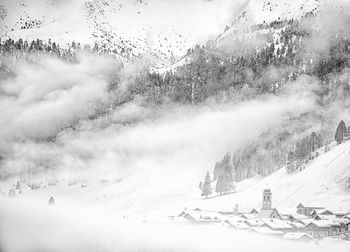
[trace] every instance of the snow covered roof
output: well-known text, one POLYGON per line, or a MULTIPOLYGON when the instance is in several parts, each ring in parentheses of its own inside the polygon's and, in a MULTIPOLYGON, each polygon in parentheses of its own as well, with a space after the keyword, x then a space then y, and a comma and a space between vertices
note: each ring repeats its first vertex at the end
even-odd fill
POLYGON ((222 217, 220 214, 214 212, 200 211, 183 211, 179 216, 179 217, 183 217, 192 221, 197 222, 221 222, 223 218, 222 217))
POLYGON ((299 219, 296 221, 305 225, 307 225, 316 220, 312 218, 308 218, 304 219, 299 219))
POLYGON ((246 224, 242 222, 233 222, 229 225, 232 227, 237 228, 235 229, 245 230, 249 229, 249 226, 246 224))
POLYGON ((265 223, 260 219, 247 219, 243 222, 250 226, 259 226, 265 223))
POLYGON ((256 219, 258 215, 259 214, 242 214, 241 217, 245 219, 256 219))
POLYGON ((325 220, 332 221, 342 224, 346 224, 350 223, 350 220, 345 218, 339 218, 334 215, 319 215, 321 216, 317 216, 322 220, 325 220))
POLYGON ((329 214, 331 214, 329 215, 333 214, 332 212, 326 209, 316 209, 312 211, 312 214, 322 215, 329 214))
POLYGON ((251 214, 257 214, 260 212, 254 208, 248 213, 251 214))
POLYGON ((309 206, 305 206, 301 203, 299 203, 299 206, 298 204, 297 208, 301 208, 316 209, 324 209, 324 207, 317 207, 309 206))
POLYGON ((305 233, 294 232, 290 232, 283 235, 284 240, 285 239, 290 240, 295 240, 306 239, 304 238, 312 240, 313 239, 309 234, 305 233))
POLYGON ((231 216, 226 216, 225 218, 225 222, 226 221, 230 223, 237 222, 244 222, 245 220, 245 219, 239 216, 235 215, 229 215, 231 216))
POLYGON ((292 229, 293 227, 288 222, 281 220, 277 219, 273 219, 265 218, 261 220, 265 223, 264 224, 273 229, 292 229))
POLYGON ((283 233, 284 232, 280 231, 273 230, 267 227, 254 227, 247 231, 252 232, 256 232, 262 234, 267 234, 278 235, 282 235, 283 233))
POLYGON ((293 217, 295 219, 299 220, 304 219, 308 219, 309 217, 305 215, 301 214, 290 214, 289 216, 293 217))
POLYGON ((306 227, 313 224, 314 225, 318 227, 328 227, 326 228, 333 226, 340 226, 340 224, 332 220, 313 220, 313 221, 309 223, 306 227))
POLYGON ((257 217, 260 218, 272 218, 274 214, 275 215, 281 217, 277 210, 275 209, 262 209, 259 213, 257 217))
POLYGON ((291 222, 290 225, 296 228, 299 228, 300 229, 305 227, 305 225, 301 223, 297 222, 291 222))

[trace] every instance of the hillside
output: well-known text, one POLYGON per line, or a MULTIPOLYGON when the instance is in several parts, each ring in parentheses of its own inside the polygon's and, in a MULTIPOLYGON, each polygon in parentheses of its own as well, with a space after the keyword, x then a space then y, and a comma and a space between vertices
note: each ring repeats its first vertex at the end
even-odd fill
MULTIPOLYGON (((19 195, 14 199, 23 202, 31 202, 42 206, 46 205, 49 197, 53 195, 56 199, 57 205, 64 208, 70 206, 82 207, 87 206, 98 209, 106 213, 114 213, 118 216, 125 215, 132 219, 141 218, 150 221, 160 221, 170 215, 175 215, 185 208, 200 208, 210 210, 220 210, 231 211, 236 203, 241 211, 247 211, 253 208, 260 208, 262 191, 266 188, 271 188, 273 195, 273 206, 289 211, 297 206, 301 202, 307 205, 322 206, 332 210, 350 210, 350 197, 349 190, 346 186, 346 181, 350 176, 350 141, 338 146, 333 146, 332 150, 319 156, 309 163, 302 172, 291 174, 287 174, 284 168, 265 178, 259 177, 248 179, 236 184, 236 192, 226 195, 205 200, 200 197, 200 191, 195 187, 196 175, 191 178, 187 176, 179 177, 175 180, 169 180, 166 174, 161 174, 155 179, 144 171, 140 171, 122 180, 114 181, 90 179, 83 182, 78 180, 68 187, 68 180, 61 180, 54 186, 33 190, 23 187, 23 194, 19 195), (176 183, 180 178, 183 183, 176 183)), ((6 192, 16 180, 14 179, 2 184, 2 191, 6 192)), ((48 183, 41 178, 42 183, 48 183)))
POLYGON ((180 2, 164 1, 115 1, 107 0, 73 1, 69 4, 63 1, 43 0, 38 1, 6 0, 0 6, 1 12, 0 24, 1 38, 7 38, 29 40, 29 41, 39 39, 46 41, 50 39, 57 42, 63 47, 75 41, 77 43, 94 45, 96 43, 103 49, 115 53, 126 61, 140 58, 157 67, 162 67, 174 63, 182 57, 188 49, 214 35, 221 29, 227 17, 210 10, 217 9, 221 13, 229 10, 227 1, 218 4, 204 1, 195 1, 189 4, 194 13, 180 2), (183 19, 178 19, 176 13, 182 13, 183 19))
POLYGON ((270 188, 273 193, 273 205, 278 208, 295 208, 300 202, 306 205, 319 206, 324 206, 333 210, 346 210, 350 209, 350 199, 349 188, 347 188, 347 180, 350 176, 350 141, 340 145, 333 144, 332 150, 319 156, 310 162, 303 171, 291 174, 288 174, 284 167, 266 178, 256 177, 238 183, 236 187, 237 192, 232 194, 207 200, 202 203, 203 208, 209 207, 218 206, 228 209, 236 203, 244 209, 261 208, 261 197, 262 191, 266 188, 270 188))

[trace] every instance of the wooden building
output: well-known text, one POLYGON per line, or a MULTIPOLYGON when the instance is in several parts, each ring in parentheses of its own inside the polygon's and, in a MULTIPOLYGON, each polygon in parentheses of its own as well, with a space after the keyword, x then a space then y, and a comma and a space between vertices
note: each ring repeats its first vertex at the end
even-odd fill
POLYGON ((316 207, 304 206, 304 205, 300 203, 297 207, 297 213, 300 214, 308 216, 312 216, 311 215, 314 210, 320 210, 325 208, 321 207, 316 207))

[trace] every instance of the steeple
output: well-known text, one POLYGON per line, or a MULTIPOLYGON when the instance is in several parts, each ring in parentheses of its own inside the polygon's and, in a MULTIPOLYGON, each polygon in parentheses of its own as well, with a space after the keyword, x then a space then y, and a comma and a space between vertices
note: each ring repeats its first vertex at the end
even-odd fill
POLYGON ((262 209, 266 210, 271 209, 272 209, 272 194, 270 189, 265 189, 263 192, 263 205, 262 209))

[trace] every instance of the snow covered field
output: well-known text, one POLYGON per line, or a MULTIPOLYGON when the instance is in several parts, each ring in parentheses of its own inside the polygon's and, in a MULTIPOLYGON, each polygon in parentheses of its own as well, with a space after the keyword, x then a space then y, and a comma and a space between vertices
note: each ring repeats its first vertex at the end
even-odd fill
POLYGON ((126 251, 174 251, 211 251, 215 249, 222 251, 228 251, 234 247, 239 251, 279 251, 287 246, 293 251, 328 251, 336 248, 340 251, 349 251, 349 245, 346 241, 326 240, 317 243, 303 244, 231 230, 224 227, 197 227, 171 221, 168 217, 179 214, 184 207, 189 209, 197 207, 208 210, 222 210, 231 211, 235 204, 244 209, 261 208, 261 192, 267 187, 271 188, 273 193, 273 206, 286 212, 291 211, 300 202, 325 207, 332 210, 350 210, 350 197, 345 187, 340 184, 341 179, 349 175, 350 142, 346 142, 315 159, 300 173, 289 175, 282 169, 264 179, 256 177, 237 184, 237 192, 226 196, 216 197, 205 200, 200 197, 198 189, 193 186, 194 182, 189 184, 155 185, 152 181, 135 187, 135 181, 113 181, 102 181, 92 180, 83 187, 81 183, 68 186, 68 181, 59 181, 57 185, 36 190, 24 189, 22 194, 12 199, 0 197, 0 213, 1 229, 0 240, 6 251, 23 251, 42 249, 46 251, 101 251, 112 251, 116 248, 126 251), (47 201, 52 194, 56 200, 55 206, 48 206, 47 201))

